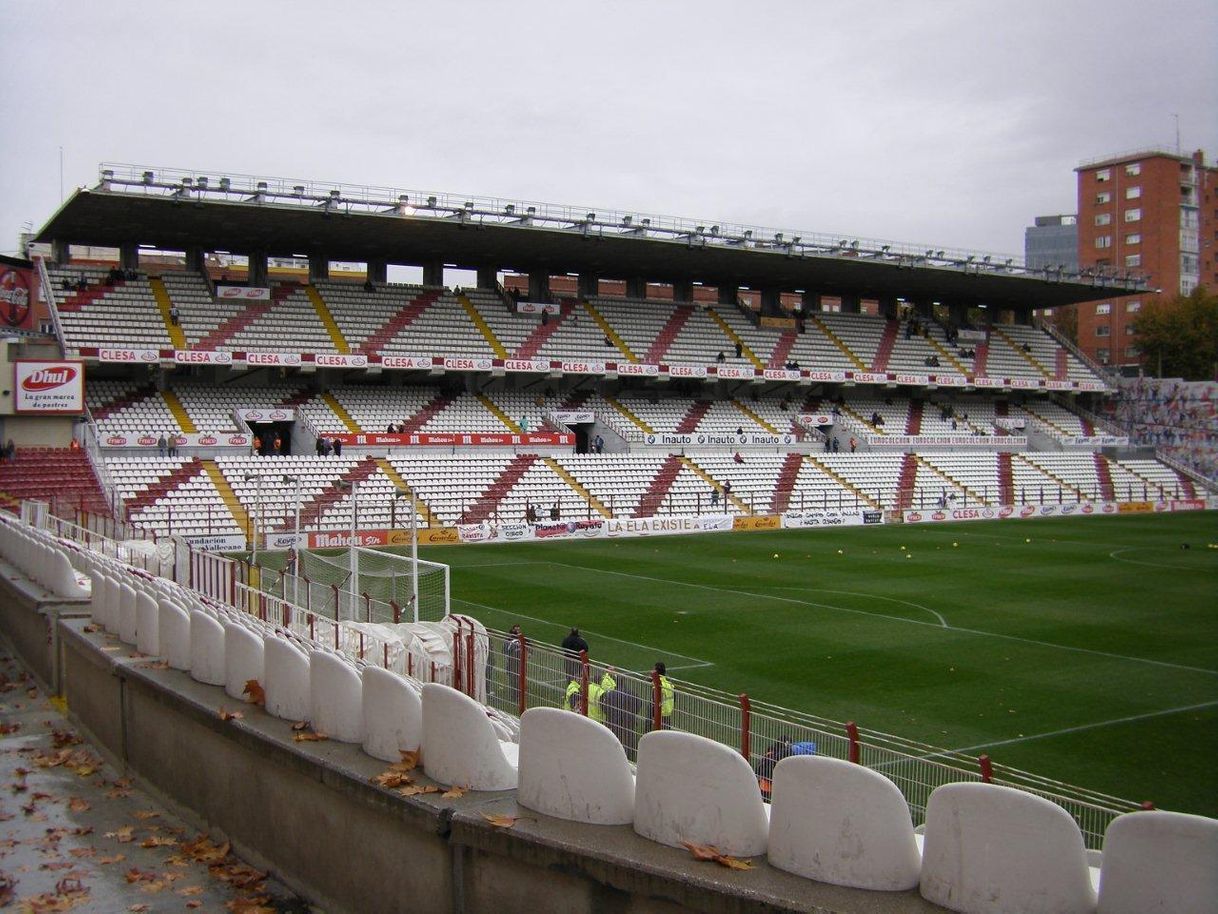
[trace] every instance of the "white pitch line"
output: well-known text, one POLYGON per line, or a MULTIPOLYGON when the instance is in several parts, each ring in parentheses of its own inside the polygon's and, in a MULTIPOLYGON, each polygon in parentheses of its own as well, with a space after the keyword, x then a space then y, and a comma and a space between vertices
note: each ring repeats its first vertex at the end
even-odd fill
POLYGON ((822 588, 787 586, 775 586, 773 589, 819 592, 858 596, 871 599, 883 600, 916 608, 932 614, 939 620, 941 627, 950 629, 951 627, 942 614, 928 607, 913 602, 871 593, 832 590, 822 588))
POLYGON ((1192 571, 1204 571, 1211 574, 1213 569, 1196 566, 1184 566, 1134 560, 1120 557, 1120 553, 1131 551, 1137 549, 1143 549, 1147 547, 1130 546, 1122 549, 1118 549, 1109 553, 1109 557, 1117 561, 1130 564, 1168 569, 1192 571))
MULTIPOLYGON (((681 586, 720 593, 829 609, 847 613, 885 619, 910 624, 941 628, 931 622, 852 609, 814 601, 802 600, 770 594, 723 588, 625 572, 552 562, 556 566, 681 586)), ((1130 656, 987 631, 949 625, 946 630, 982 636, 1119 660, 1218 676, 1218 670, 1207 669, 1146 658, 1130 656)))
MULTIPOLYGON (((669 650, 659 649, 651 645, 646 645, 602 634, 590 629, 580 629, 585 633, 601 639, 615 642, 643 650, 692 661, 692 663, 678 666, 667 666, 669 670, 684 669, 694 669, 715 666, 713 662, 669 650)), ((560 628, 567 627, 563 624, 531 616, 511 610, 453 597, 452 601, 495 612, 499 612, 547 625, 560 628)))
POLYGON ((966 753, 986 748, 1009 745, 1081 732, 1106 727, 1209 708, 1218 707, 1218 700, 1135 715, 1101 722, 1076 726, 1043 733, 997 741, 987 742, 947 751, 959 753, 966 753))

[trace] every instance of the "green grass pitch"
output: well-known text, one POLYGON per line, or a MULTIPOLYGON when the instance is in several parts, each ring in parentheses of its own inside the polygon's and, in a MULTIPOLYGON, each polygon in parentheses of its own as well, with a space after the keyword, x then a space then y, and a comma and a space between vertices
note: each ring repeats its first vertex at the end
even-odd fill
POLYGON ((557 643, 572 624, 582 628, 594 659, 641 671, 663 658, 676 677, 943 747, 991 754, 997 766, 1007 765, 1098 791, 1187 812, 1218 816, 1218 548, 1218 514, 1200 513, 905 526, 429 548, 420 557, 451 564, 453 608, 503 630, 518 621, 528 636, 557 643))

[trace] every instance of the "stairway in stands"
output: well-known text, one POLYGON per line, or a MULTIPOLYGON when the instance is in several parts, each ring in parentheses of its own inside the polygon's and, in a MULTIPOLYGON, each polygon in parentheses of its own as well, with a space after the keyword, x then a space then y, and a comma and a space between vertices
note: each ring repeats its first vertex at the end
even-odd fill
POLYGON ((911 399, 904 434, 909 436, 920 435, 924 406, 924 401, 917 399, 911 399))
POLYGON ((786 455, 777 480, 771 503, 771 513, 780 514, 787 510, 802 463, 802 456, 796 452, 791 452, 786 455))
POLYGON ((382 347, 423 314, 441 296, 441 291, 432 289, 421 293, 401 308, 383 325, 359 345, 358 352, 365 355, 377 355, 382 347))
POLYGON ((80 509, 92 514, 110 516, 111 510, 86 454, 82 451, 64 448, 24 447, 16 451, 15 459, 0 462, 0 505, 16 511, 21 500, 34 499, 46 501, 66 516, 80 509))
POLYGON ((1097 452, 1093 456, 1102 499, 1108 501, 1115 501, 1115 488, 1107 459, 1101 454, 1097 452))
POLYGON ((899 323, 896 319, 889 319, 885 325, 881 340, 870 368, 870 372, 885 372, 897 339, 899 323))
POLYGON ((272 289, 270 300, 253 300, 246 302, 245 309, 229 317, 213 330, 201 338, 194 344, 194 348, 202 350, 214 350, 219 346, 227 343, 238 333, 267 313, 295 290, 295 284, 282 283, 272 289))
POLYGON ((491 518, 504 498, 539 458, 535 455, 516 455, 509 463, 492 484, 479 495, 464 513, 463 523, 480 523, 491 518))
POLYGON ((782 369, 785 365, 788 357, 797 339, 797 331, 792 328, 784 331, 779 338, 769 360, 768 369, 782 369))
POLYGON ((642 496, 633 516, 637 518, 648 517, 657 514, 668 492, 679 473, 683 465, 679 456, 669 455, 642 496))
POLYGON ((1011 453, 1007 452, 999 452, 997 456, 998 466, 997 470, 999 489, 999 505, 1013 505, 1015 501, 1015 486, 1013 474, 1011 453))
POLYGON ((912 505, 915 489, 916 477, 918 465, 917 457, 912 453, 906 453, 903 458, 897 485, 896 506, 899 510, 909 509, 912 505))
POLYGON ((405 421, 404 434, 414 434, 420 432, 425 424, 454 402, 454 397, 450 395, 441 393, 426 404, 416 413, 405 421))
POLYGON ((534 358, 548 340, 554 334, 574 308, 576 303, 574 299, 563 299, 560 305, 560 315, 547 321, 540 322, 530 335, 525 339, 512 356, 512 358, 521 360, 534 358))
MULTIPOLYGON (((302 504, 300 514, 300 526, 302 530, 317 524, 324 511, 343 499, 350 497, 350 491, 339 487, 339 483, 361 483, 376 473, 379 468, 375 459, 371 457, 365 458, 345 472, 320 493, 302 504)), ((292 530, 295 522, 293 518, 282 523, 277 530, 283 531, 292 530)))
POLYGON ((989 345, 988 335, 987 339, 978 343, 975 348, 975 355, 972 370, 974 376, 986 376, 989 345))
POLYGON ((675 432, 679 434, 687 434, 696 431, 699 423, 712 406, 711 401, 695 400, 675 428, 675 432))
POLYGON ((1054 380, 1060 381, 1064 381, 1068 379, 1068 370, 1069 368, 1068 355, 1065 349, 1059 346, 1056 350, 1055 355, 1054 380))
POLYGON ((1085 417, 1079 416, 1079 419, 1084 435, 1089 436, 1093 436, 1097 433, 1094 424, 1085 417))
POLYGON ((680 332, 694 312, 693 305, 680 305, 673 311, 668 320, 642 359, 645 364, 659 364, 680 332))
POLYGON ((126 501, 125 505, 128 516, 152 505, 158 500, 203 471, 203 466, 199 457, 194 457, 158 478, 145 489, 126 501))
POLYGON ((116 398, 110 402, 94 408, 90 411, 95 422, 99 421, 150 397, 156 395, 156 386, 154 382, 150 382, 116 398))

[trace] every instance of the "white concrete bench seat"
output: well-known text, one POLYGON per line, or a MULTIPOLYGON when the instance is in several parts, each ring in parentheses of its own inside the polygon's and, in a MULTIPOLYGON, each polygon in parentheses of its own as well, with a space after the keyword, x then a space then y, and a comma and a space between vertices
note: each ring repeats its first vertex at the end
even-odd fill
POLYGON ((1110 823, 1105 835, 1098 902, 1098 914, 1143 914, 1147 912, 1218 912, 1218 820, 1199 816, 1167 811, 1139 811, 1119 816, 1110 823))
POLYGON ((459 691, 438 683, 425 683, 422 694, 423 722, 423 767, 427 776, 441 783, 480 791, 513 790, 518 784, 519 745, 499 741, 483 706, 459 691))
POLYGON ((362 673, 362 697, 365 734, 363 749, 369 756, 391 762, 398 762, 402 751, 413 751, 419 748, 422 739, 423 719, 420 684, 400 674, 379 667, 367 666, 362 673))

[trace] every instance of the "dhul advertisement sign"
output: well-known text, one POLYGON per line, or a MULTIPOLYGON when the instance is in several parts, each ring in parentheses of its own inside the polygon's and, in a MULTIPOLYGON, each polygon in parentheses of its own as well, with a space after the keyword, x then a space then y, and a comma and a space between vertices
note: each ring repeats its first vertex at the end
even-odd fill
POLYGON ((49 361, 19 360, 14 362, 15 380, 15 396, 14 411, 20 414, 80 414, 84 409, 84 369, 81 361, 49 361))

